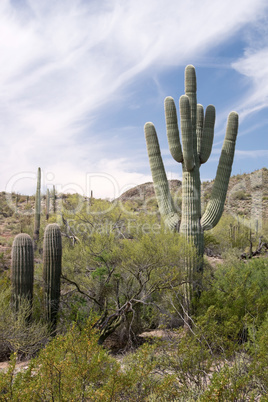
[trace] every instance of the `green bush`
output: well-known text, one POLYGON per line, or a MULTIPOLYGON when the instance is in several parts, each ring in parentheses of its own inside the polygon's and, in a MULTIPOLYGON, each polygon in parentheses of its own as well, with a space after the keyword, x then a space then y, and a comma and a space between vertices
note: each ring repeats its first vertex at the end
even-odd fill
POLYGON ((32 357, 48 340, 48 331, 47 326, 43 324, 40 320, 29 322, 30 308, 29 304, 26 300, 21 302, 21 305, 19 311, 15 313, 11 308, 10 303, 10 285, 6 280, 2 279, 1 281, 0 304, 0 359, 4 360, 12 353, 16 352, 19 356, 32 357))
POLYGON ((27 370, 16 375, 12 378, 12 373, 15 367, 13 361, 13 369, 11 364, 10 372, 0 375, 0 382, 1 386, 0 393, 5 394, 5 400, 20 401, 36 401, 40 400, 44 401, 95 400, 101 400, 104 392, 109 396, 113 395, 118 366, 97 343, 97 332, 93 330, 91 321, 81 332, 75 325, 64 335, 58 336, 43 349, 37 358, 32 360, 27 370))
POLYGON ((201 295, 197 309, 197 322, 206 334, 208 340, 213 348, 225 348, 228 354, 232 354, 233 350, 239 345, 248 340, 248 332, 252 325, 257 328, 261 325, 265 317, 266 312, 268 308, 268 260, 264 258, 246 262, 240 261, 235 261, 218 266, 216 271, 204 278, 204 290, 201 295))
MULTIPOLYGON (((208 242, 208 247, 215 248, 219 253, 223 254, 233 248, 239 250, 239 255, 243 251, 249 246, 250 234, 250 229, 246 225, 243 218, 239 218, 235 219, 229 215, 223 215, 217 226, 210 231, 206 232, 205 237, 206 244, 208 242), (212 237, 213 242, 209 241, 212 237)), ((258 239, 252 238, 254 241, 254 245, 258 243, 258 239)))
MULTIPOLYGON (((170 303, 170 299, 182 294, 181 284, 185 279, 184 263, 186 255, 193 251, 181 236, 166 231, 160 225, 156 216, 148 216, 144 214, 136 215, 127 210, 122 213, 115 207, 104 215, 99 214, 106 205, 95 200, 92 206, 97 215, 80 215, 70 221, 72 233, 79 240, 70 246, 70 239, 64 239, 63 257, 64 295, 62 302, 64 317, 77 315, 81 321, 91 308, 100 318, 98 325, 101 330, 101 342, 119 326, 125 333, 119 335, 127 339, 131 333, 131 339, 144 330, 157 327, 163 320, 163 316, 169 316, 169 323, 178 321, 178 315, 170 303), (79 309, 78 293, 80 293, 81 308, 79 309)), ((176 308, 180 309, 179 300, 176 308)), ((64 327, 64 322, 60 321, 64 327)))
POLYGON ((250 364, 242 359, 237 358, 235 361, 227 363, 223 363, 221 368, 218 370, 214 370, 211 376, 211 380, 207 388, 200 397, 199 402, 205 402, 210 401, 214 402, 225 401, 255 401, 260 400, 265 401, 259 398, 263 395, 256 383, 254 377, 253 379, 248 371, 250 364))
POLYGON ((258 382, 264 393, 268 396, 268 310, 266 316, 266 317, 256 332, 255 326, 252 326, 250 333, 250 337, 249 350, 251 354, 253 360, 249 372, 252 378, 254 378, 256 382, 258 382))
POLYGON ((40 352, 38 357, 30 361, 29 368, 15 375, 15 368, 16 356, 14 356, 6 373, 0 373, 0 393, 6 401, 96 401, 107 401, 131 400, 135 401, 172 400, 175 390, 173 386, 174 376, 168 376, 162 378, 157 375, 157 360, 153 357, 156 351, 154 346, 144 345, 134 356, 130 363, 126 360, 123 367, 98 344, 98 332, 94 329, 95 319, 90 318, 82 330, 74 324, 65 335, 59 335, 55 338, 40 352))

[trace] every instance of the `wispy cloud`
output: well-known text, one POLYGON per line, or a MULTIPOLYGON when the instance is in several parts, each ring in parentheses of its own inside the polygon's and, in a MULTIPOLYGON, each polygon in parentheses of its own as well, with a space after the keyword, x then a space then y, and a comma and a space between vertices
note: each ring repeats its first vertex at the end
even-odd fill
POLYGON ((268 45, 262 48, 257 50, 249 49, 246 51, 244 57, 235 62, 232 66, 240 73, 247 77, 250 84, 250 94, 246 94, 246 98, 240 106, 240 114, 242 119, 251 113, 259 111, 264 108, 268 107, 268 45))
MULTIPOLYGON (((235 152, 235 157, 236 161, 237 159, 241 160, 242 159, 246 159, 250 158, 253 159, 264 158, 268 157, 268 149, 264 149, 260 150, 261 149, 253 150, 242 150, 236 149, 235 152)), ((221 153, 221 149, 219 148, 214 148, 211 156, 208 162, 212 162, 219 161, 219 156, 221 153)))
POLYGON ((239 158, 249 158, 247 157, 253 158, 268 157, 268 149, 261 149, 263 150, 257 149, 259 150, 240 150, 236 150, 236 156, 239 158))

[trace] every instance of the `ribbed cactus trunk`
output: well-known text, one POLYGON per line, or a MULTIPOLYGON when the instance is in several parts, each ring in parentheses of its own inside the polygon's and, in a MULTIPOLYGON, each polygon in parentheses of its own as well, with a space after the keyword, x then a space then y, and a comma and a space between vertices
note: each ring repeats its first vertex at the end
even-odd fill
POLYGON ((57 316, 59 306, 60 294, 60 279, 61 275, 62 253, 62 245, 61 232, 59 226, 56 224, 49 224, 46 228, 44 233, 43 256, 43 276, 45 291, 45 304, 46 316, 47 320, 51 325, 52 331, 56 330, 57 316))
POLYGON ((27 234, 18 234, 13 241, 11 257, 12 258, 11 265, 11 272, 12 294, 12 306, 17 312, 23 299, 28 300, 30 309, 32 308, 33 291, 34 271, 34 260, 33 243, 31 237, 27 234))
POLYGON ((182 147, 181 147, 175 102, 170 96, 165 99, 165 111, 167 134, 170 152, 173 157, 177 162, 182 163, 182 206, 181 217, 175 208, 174 203, 170 194, 169 187, 160 151, 158 140, 154 125, 146 122, 145 129, 145 134, 149 159, 155 190, 160 212, 167 227, 173 230, 177 230, 185 236, 187 240, 195 246, 196 256, 187 258, 186 265, 187 283, 184 290, 184 304, 186 325, 190 325, 187 318, 191 313, 191 303, 194 292, 200 293, 201 277, 203 266, 204 242, 204 231, 212 228, 218 223, 223 211, 233 161, 235 145, 238 128, 238 116, 236 112, 230 113, 224 142, 210 201, 203 216, 201 216, 201 187, 199 170, 201 165, 207 161, 211 152, 214 134, 215 114, 215 106, 209 105, 204 116, 203 106, 198 104, 196 98, 196 78, 194 66, 188 65, 185 70, 185 94, 180 99, 180 112, 182 147))
POLYGON ((200 198, 201 189, 199 172, 199 168, 194 168, 192 172, 184 171, 183 167, 182 184, 182 211, 185 211, 181 216, 180 228, 179 230, 186 238, 188 243, 191 243, 196 249, 196 254, 190 255, 187 257, 185 266, 187 281, 184 287, 184 302, 185 312, 191 313, 191 301, 193 297, 193 292, 200 292, 200 281, 203 268, 204 240, 204 234, 203 229, 200 223, 201 217, 201 196, 200 198))
POLYGON ((41 211, 41 170, 39 166, 37 174, 37 185, 35 201, 35 206, 34 225, 34 245, 35 249, 37 248, 37 244, 39 240, 40 225, 41 211))

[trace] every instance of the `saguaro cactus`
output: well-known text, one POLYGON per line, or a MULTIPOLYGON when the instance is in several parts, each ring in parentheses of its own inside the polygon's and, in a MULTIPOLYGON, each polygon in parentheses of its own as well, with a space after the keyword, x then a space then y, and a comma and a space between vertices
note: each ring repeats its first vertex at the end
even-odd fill
POLYGON ((204 116, 203 106, 196 102, 196 78, 195 69, 192 65, 188 65, 185 70, 185 94, 180 99, 180 111, 182 146, 181 147, 175 102, 170 96, 165 99, 165 113, 167 134, 170 152, 173 158, 182 165, 182 200, 181 217, 176 209, 170 193, 169 187, 163 163, 155 127, 152 123, 145 123, 145 134, 149 159, 155 190, 160 212, 166 225, 172 230, 177 230, 186 236, 187 240, 195 245, 200 262, 195 261, 187 262, 188 284, 185 294, 185 307, 190 313, 190 302, 193 290, 198 286, 200 275, 194 275, 198 272, 202 272, 203 266, 202 260, 204 251, 204 231, 212 228, 218 223, 223 211, 233 160, 238 127, 238 114, 234 112, 229 113, 227 128, 211 197, 204 214, 201 217, 201 199, 200 166, 208 160, 211 152, 214 134, 215 114, 215 106, 209 105, 204 116))
POLYGON ((49 218, 50 204, 50 193, 49 189, 47 189, 46 198, 46 219, 48 222, 49 218))
POLYGON ((41 170, 39 166, 37 174, 37 185, 35 201, 35 207, 34 226, 34 239, 35 247, 36 249, 37 243, 39 240, 40 223, 41 209, 41 184, 41 170))
POLYGON ((31 237, 27 234, 17 234, 13 242, 11 257, 12 257, 11 270, 12 294, 12 302, 15 310, 18 310, 22 299, 26 299, 29 301, 30 307, 32 307, 33 291, 34 269, 34 262, 33 243, 31 237))
POLYGON ((55 185, 53 185, 52 196, 52 200, 53 212, 55 215, 56 211, 56 194, 55 185))
POLYGON ((52 329, 55 330, 56 326, 57 318, 57 314, 59 305, 60 291, 61 261, 62 261, 62 247, 61 232, 59 226, 56 224, 49 224, 46 228, 44 233, 43 256, 43 277, 45 289, 45 303, 46 315, 47 319, 51 324, 52 329))

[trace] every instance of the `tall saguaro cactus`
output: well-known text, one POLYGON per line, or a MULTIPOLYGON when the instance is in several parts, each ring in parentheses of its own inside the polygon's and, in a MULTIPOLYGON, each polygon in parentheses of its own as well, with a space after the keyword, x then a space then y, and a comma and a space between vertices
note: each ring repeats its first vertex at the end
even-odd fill
POLYGON ((14 239, 12 246, 12 251, 11 258, 12 256, 11 269, 12 295, 12 302, 15 310, 18 310, 22 299, 25 299, 29 301, 30 307, 32 307, 33 291, 34 269, 34 262, 33 243, 31 237, 27 234, 22 233, 17 235, 14 239))
POLYGON ((170 192, 155 128, 152 123, 145 123, 145 134, 150 165, 160 213, 167 227, 172 230, 176 230, 185 235, 187 240, 195 245, 199 258, 199 262, 191 260, 187 262, 188 285, 185 294, 185 306, 189 313, 193 291, 198 285, 200 275, 194 274, 202 272, 203 266, 202 260, 204 251, 204 231, 212 228, 218 223, 223 211, 233 160, 238 127, 238 114, 234 112, 229 113, 227 128, 211 197, 203 216, 201 216, 201 197, 200 166, 208 160, 211 152, 214 134, 215 114, 215 109, 213 105, 208 106, 204 115, 203 105, 197 104, 196 95, 196 78, 195 69, 192 65, 188 65, 185 70, 185 94, 180 97, 180 114, 182 146, 181 145, 175 103, 172 97, 165 98, 165 109, 166 127, 169 146, 172 157, 178 162, 182 164, 182 200, 181 217, 175 208, 170 192))
POLYGON ((53 330, 55 330, 56 326, 60 295, 60 278, 61 274, 62 252, 62 245, 61 232, 59 226, 56 224, 49 224, 46 228, 44 233, 43 254, 43 277, 45 289, 45 303, 46 315, 48 322, 50 322, 53 330))
POLYGON ((41 170, 39 166, 37 174, 37 185, 35 201, 35 206, 34 225, 34 237, 35 249, 37 245, 37 243, 39 240, 40 225, 41 207, 41 170))

